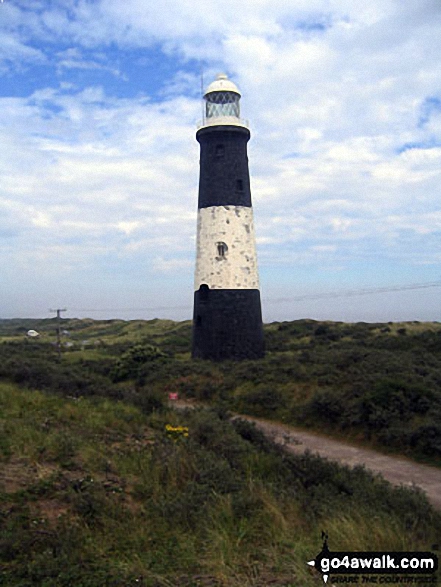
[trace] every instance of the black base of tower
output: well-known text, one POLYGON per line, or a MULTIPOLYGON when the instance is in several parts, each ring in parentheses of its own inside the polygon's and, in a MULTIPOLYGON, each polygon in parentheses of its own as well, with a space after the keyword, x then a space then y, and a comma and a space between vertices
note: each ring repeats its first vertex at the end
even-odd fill
POLYGON ((199 290, 195 292, 194 303, 192 357, 217 361, 230 359, 234 360, 257 359, 264 357, 264 345, 260 293, 257 289, 250 290, 246 289, 235 290, 227 289, 209 289, 207 285, 202 285, 199 290))

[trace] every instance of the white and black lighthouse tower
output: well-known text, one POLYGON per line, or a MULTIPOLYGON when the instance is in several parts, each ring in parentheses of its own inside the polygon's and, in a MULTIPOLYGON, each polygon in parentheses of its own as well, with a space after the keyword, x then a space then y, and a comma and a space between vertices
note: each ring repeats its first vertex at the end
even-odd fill
POLYGON ((261 307, 247 151, 247 145, 250 135, 246 122, 240 118, 240 93, 235 84, 228 79, 226 75, 220 74, 207 88, 204 95, 205 105, 204 117, 196 135, 200 148, 200 166, 194 306, 192 354, 193 358, 217 360, 232 359, 236 360, 261 358, 264 354, 264 348, 261 307))

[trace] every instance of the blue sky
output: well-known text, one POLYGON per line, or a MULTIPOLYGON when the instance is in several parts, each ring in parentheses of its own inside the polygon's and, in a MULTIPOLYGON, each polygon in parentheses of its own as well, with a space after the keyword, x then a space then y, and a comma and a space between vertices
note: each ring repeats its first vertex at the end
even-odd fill
POLYGON ((45 317, 53 307, 67 307, 69 316, 190 319, 192 306, 198 176, 198 145, 194 136, 200 113, 200 71, 207 85, 218 71, 226 71, 242 90, 242 113, 251 123, 249 154, 264 315, 266 321, 306 318, 354 321, 441 320, 441 287, 430 287, 361 295, 312 298, 323 293, 441 283, 441 6, 438 0, 373 0, 365 5, 347 0, 227 0, 223 2, 179 0, 152 3, 141 0, 3 0, 0 11, 0 317, 45 317))

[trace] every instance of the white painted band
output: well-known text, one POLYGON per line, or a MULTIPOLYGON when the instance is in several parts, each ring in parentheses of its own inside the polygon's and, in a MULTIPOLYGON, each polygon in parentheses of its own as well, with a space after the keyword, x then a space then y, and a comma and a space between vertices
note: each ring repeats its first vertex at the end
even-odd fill
POLYGON ((252 208, 241 206, 215 206, 198 209, 196 274, 195 275, 195 290, 199 289, 200 285, 205 284, 212 289, 259 289, 259 283, 252 208))

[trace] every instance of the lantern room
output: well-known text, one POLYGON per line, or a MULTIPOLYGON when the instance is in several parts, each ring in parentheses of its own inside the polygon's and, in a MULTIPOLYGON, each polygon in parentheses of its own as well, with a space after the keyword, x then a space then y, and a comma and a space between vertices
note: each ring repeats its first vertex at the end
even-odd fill
POLYGON ((223 74, 218 74, 215 81, 210 84, 206 90, 204 95, 205 103, 205 119, 206 123, 210 123, 211 119, 229 117, 240 118, 240 105, 239 103, 241 95, 236 85, 228 79, 227 75, 223 74))

